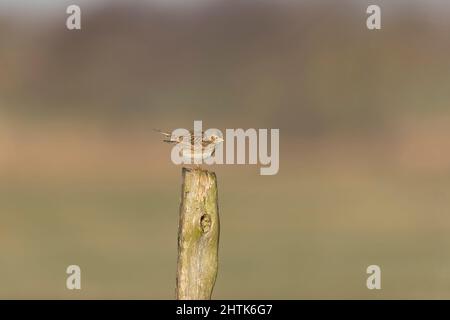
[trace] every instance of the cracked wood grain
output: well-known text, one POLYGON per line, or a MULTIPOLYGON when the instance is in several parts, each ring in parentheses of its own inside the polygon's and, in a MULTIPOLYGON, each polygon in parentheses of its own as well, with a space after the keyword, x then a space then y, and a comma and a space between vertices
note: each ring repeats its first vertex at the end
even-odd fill
POLYGON ((197 168, 193 169, 182 168, 182 188, 178 234, 178 256, 176 290, 176 299, 181 300, 201 300, 210 299, 217 275, 218 263, 219 223, 217 181, 215 173, 197 168))

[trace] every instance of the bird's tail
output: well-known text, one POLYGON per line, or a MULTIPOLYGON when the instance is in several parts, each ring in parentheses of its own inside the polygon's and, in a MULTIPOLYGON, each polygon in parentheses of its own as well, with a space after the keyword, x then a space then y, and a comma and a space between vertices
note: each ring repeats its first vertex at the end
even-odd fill
POLYGON ((171 139, 171 136, 173 136, 169 133, 163 131, 159 129, 152 129, 155 131, 163 135, 166 138, 162 141, 164 142, 171 143, 176 142, 171 139))
POLYGON ((172 134, 163 131, 159 129, 153 129, 154 131, 159 133, 167 137, 170 137, 171 135, 172 134))

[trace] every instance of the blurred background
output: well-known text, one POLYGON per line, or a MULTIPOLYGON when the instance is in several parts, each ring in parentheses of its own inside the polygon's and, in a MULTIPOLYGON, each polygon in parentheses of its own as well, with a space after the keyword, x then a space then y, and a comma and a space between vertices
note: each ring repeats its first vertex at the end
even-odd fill
POLYGON ((374 1, 356 0, 326 1, 213 0, 109 1, 0 0, 0 298, 77 298, 173 299, 175 287, 178 212, 181 186, 181 168, 170 161, 170 149, 152 129, 192 128, 194 120, 203 120, 204 128, 280 128, 280 172, 274 176, 259 176, 259 165, 223 165, 210 168, 218 174, 221 227, 219 271, 213 299, 307 299, 450 298, 450 6, 447 0, 374 1), (82 290, 67 291, 65 270, 70 263, 82 267, 82 290), (82 9, 82 31, 66 30, 66 7, 77 3, 82 9), (368 4, 380 4, 382 11, 382 30, 369 32, 366 26, 368 4), (382 268, 382 291, 366 289, 366 268, 374 263, 382 268))

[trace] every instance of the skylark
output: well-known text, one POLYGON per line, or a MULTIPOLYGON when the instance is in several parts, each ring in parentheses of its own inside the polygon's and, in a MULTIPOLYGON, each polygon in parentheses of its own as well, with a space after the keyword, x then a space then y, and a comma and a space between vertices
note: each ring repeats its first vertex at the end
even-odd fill
POLYGON ((203 160, 208 158, 214 156, 216 146, 223 142, 225 140, 223 138, 215 134, 207 136, 202 131, 201 136, 196 136, 193 131, 189 131, 189 136, 177 136, 170 133, 167 133, 160 130, 155 130, 164 136, 164 142, 172 144, 176 144, 180 145, 181 153, 183 159, 188 161, 188 163, 195 163, 199 160, 203 160))

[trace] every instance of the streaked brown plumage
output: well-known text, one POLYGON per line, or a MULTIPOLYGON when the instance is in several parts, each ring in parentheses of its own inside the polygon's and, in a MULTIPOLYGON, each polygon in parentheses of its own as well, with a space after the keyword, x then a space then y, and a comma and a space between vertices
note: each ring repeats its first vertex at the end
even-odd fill
POLYGON ((224 141, 222 137, 213 134, 206 138, 204 132, 202 132, 201 136, 196 136, 193 130, 189 131, 189 136, 175 136, 172 134, 164 132, 160 130, 155 130, 164 136, 165 138, 163 141, 167 143, 171 143, 180 144, 183 157, 184 158, 192 160, 199 159, 205 159, 210 157, 214 155, 215 149, 216 146, 224 141), (189 143, 184 142, 189 138, 189 143))

